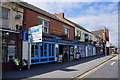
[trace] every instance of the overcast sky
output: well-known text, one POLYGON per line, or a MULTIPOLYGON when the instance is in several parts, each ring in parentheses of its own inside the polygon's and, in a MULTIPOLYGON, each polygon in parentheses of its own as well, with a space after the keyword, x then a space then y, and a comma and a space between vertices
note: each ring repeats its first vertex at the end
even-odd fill
POLYGON ((50 0, 52 1, 48 0, 22 0, 24 1, 34 5, 44 10, 53 14, 56 13, 64 13, 65 17, 66 18, 80 25, 86 29, 90 31, 101 29, 102 29, 106 26, 109 30, 110 42, 111 43, 116 46, 118 46, 118 3, 117 1, 119 0, 89 0, 89 3, 88 0, 67 0, 69 1, 61 0, 50 0))

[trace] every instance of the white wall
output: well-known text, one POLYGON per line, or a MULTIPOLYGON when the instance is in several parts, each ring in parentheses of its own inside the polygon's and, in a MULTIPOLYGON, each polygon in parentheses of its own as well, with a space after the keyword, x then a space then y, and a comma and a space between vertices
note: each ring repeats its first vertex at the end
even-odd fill
POLYGON ((95 35, 94 35, 83 30, 77 27, 75 27, 75 36, 77 36, 77 30, 81 31, 81 37, 80 41, 83 41, 84 43, 84 34, 88 34, 89 38, 90 41, 90 34, 92 36, 92 40, 95 41, 96 41, 96 39, 95 35))
MULTIPOLYGON (((3 3, 2 6, 2 7, 6 8, 10 10, 9 21, 9 29, 14 30, 16 30, 16 24, 21 25, 22 27, 23 17, 23 8, 21 8, 21 7, 17 5, 17 6, 13 3, 9 3, 11 2, 7 3, 3 3), (15 17, 18 13, 19 15, 20 13, 21 17, 18 21, 18 19, 15 19, 15 17), (13 8, 15 8, 16 6, 16 10, 13 10, 13 8)), ((0 23, 0 27, 4 27, 1 25, 0 23)))

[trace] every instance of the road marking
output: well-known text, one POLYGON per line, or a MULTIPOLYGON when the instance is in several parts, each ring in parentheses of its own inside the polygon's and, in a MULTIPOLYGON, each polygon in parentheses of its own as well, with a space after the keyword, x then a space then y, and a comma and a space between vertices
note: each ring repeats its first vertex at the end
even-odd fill
POLYGON ((113 65, 117 62, 113 62, 109 65, 113 65))
POLYGON ((105 62, 102 64, 91 70, 77 78, 80 78, 80 80, 84 79, 84 77, 93 73, 99 69, 100 68, 107 63, 109 63, 107 62, 109 61, 105 62))
MULTIPOLYGON (((83 80, 85 76, 89 75, 93 73, 103 66, 111 60, 117 57, 113 57, 113 58, 105 62, 91 70, 84 74, 76 78, 80 78, 80 80, 83 80)), ((112 64, 114 64, 113 62, 112 64)))

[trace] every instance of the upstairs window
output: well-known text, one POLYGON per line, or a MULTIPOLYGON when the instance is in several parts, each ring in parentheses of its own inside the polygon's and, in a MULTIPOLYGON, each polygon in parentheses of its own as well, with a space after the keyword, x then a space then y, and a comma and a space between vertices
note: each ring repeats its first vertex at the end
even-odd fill
POLYGON ((45 33, 48 33, 49 22, 45 20, 41 19, 39 19, 39 25, 42 25, 44 27, 42 29, 44 30, 41 30, 45 33))
POLYGON ((81 37, 81 31, 77 30, 77 36, 81 37))
POLYGON ((6 8, 2 8, 2 15, 0 16, 0 20, 2 23, 2 27, 8 28, 9 26, 9 20, 10 10, 6 8))
POLYGON ((92 40, 92 35, 90 35, 90 40, 92 40))
POLYGON ((64 35, 67 35, 69 38, 69 29, 68 28, 64 28, 64 35))

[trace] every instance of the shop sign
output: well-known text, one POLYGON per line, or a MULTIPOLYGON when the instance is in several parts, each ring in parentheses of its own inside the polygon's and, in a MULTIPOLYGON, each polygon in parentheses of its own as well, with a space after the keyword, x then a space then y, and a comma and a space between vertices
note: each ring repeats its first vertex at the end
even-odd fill
POLYGON ((42 40, 45 41, 55 42, 55 39, 51 38, 43 37, 42 40))
POLYGON ((78 45, 86 45, 83 43, 78 43, 78 45))
POLYGON ((69 41, 61 40, 58 42, 63 43, 75 44, 74 43, 73 41, 69 41))
POLYGON ((34 26, 29 28, 28 34, 30 35, 28 35, 29 41, 30 43, 35 42, 42 42, 42 25, 37 25, 39 26, 34 26))

